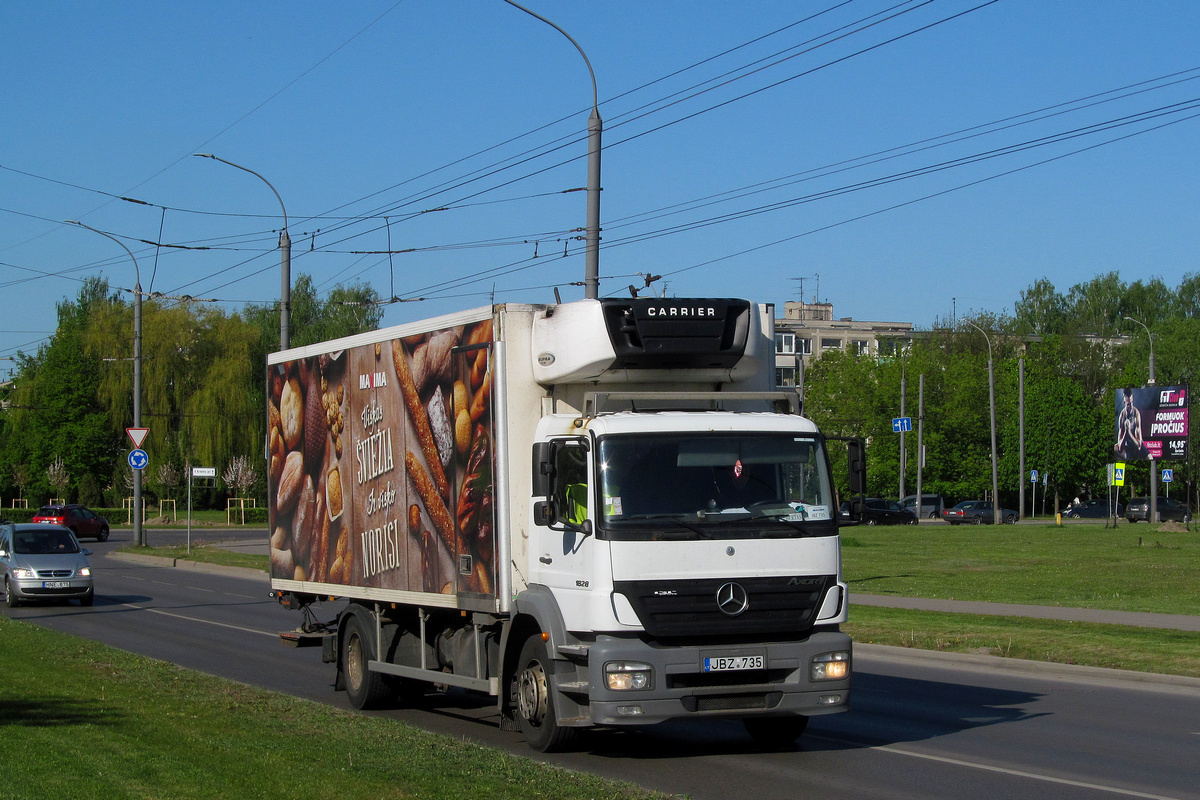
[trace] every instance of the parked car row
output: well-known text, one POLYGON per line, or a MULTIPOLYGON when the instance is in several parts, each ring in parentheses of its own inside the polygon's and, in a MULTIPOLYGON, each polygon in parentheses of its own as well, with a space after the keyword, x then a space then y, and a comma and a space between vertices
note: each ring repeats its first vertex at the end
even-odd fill
MULTIPOLYGON (((1156 507, 1159 519, 1163 521, 1175 521, 1186 523, 1192 519, 1192 513, 1190 507, 1173 498, 1160 496, 1156 498, 1156 507)), ((1135 497, 1130 500, 1124 511, 1124 515, 1130 523, 1141 521, 1150 521, 1150 499, 1146 497, 1135 497)))
POLYGON ((1111 500, 1107 498, 1094 498, 1068 507, 1063 511, 1063 517, 1074 518, 1103 519, 1122 516, 1125 507, 1118 501, 1114 506, 1111 500))
MULTIPOLYGON (((992 501, 972 500, 959 502, 955 507, 944 510, 942 515, 943 519, 953 525, 964 524, 993 524, 995 520, 994 507, 992 501)), ((1018 518, 1018 513, 1010 509, 1000 508, 1000 521, 1004 524, 1015 524, 1018 518)))
MULTIPOLYGON (((868 525, 891 524, 915 524, 919 518, 942 519, 951 524, 992 524, 994 520, 993 504, 986 500, 967 500, 949 508, 945 507, 941 495, 922 494, 918 506, 917 495, 909 495, 898 501, 876 498, 866 498, 862 522, 868 525)), ((1124 516, 1130 523, 1150 520, 1149 497, 1134 497, 1125 506, 1118 502, 1114 504, 1107 498, 1094 498, 1068 506, 1062 513, 1065 518, 1100 519, 1124 516)), ((1173 498, 1157 497, 1157 509, 1160 521, 1190 522, 1193 515, 1189 506, 1173 498)), ((1018 511, 1001 507, 1000 517, 1002 524, 1015 524, 1019 518, 1018 511)), ((850 504, 844 501, 841 506, 841 517, 848 520, 850 504)))
MULTIPOLYGON (((898 524, 916 524, 918 520, 915 514, 910 510, 903 508, 897 501, 878 498, 866 498, 863 510, 862 523, 870 526, 898 524)), ((840 509, 840 513, 843 520, 848 519, 850 514, 850 502, 842 502, 840 509)))

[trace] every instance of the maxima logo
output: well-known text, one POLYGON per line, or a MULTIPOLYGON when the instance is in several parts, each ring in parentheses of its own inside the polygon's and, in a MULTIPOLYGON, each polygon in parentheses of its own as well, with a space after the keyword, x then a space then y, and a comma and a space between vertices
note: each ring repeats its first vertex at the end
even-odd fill
POLYGON ((380 388, 388 386, 386 372, 378 372, 359 375, 359 389, 365 389, 380 388))

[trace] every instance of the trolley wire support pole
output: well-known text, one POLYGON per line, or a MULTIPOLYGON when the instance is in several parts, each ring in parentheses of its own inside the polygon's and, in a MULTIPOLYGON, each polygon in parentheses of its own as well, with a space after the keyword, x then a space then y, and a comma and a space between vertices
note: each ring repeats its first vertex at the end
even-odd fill
POLYGON ((281 253, 280 331, 280 351, 290 349, 290 278, 291 242, 288 230, 288 218, 285 206, 279 193, 267 179, 255 171, 210 153, 193 153, 194 156, 213 159, 253 175, 263 181, 273 192, 280 203, 283 216, 283 226, 279 239, 279 246, 281 253))
MULTIPOLYGON (((134 308, 134 330, 133 353, 134 380, 133 393, 133 428, 141 428, 142 364, 142 288, 140 282, 140 268, 131 250, 120 240, 109 234, 91 227, 77 220, 67 220, 66 222, 89 230, 115 242, 127 252, 135 267, 134 308)), ((132 512, 134 531, 134 540, 139 547, 146 547, 146 540, 143 525, 142 500, 142 469, 133 469, 133 489, 134 495, 132 512)))
POLYGON ((988 346, 989 397, 991 437, 992 498, 993 510, 993 523, 999 526, 1001 519, 1001 508, 998 493, 998 475, 995 394, 994 363, 990 338, 982 328, 969 320, 964 320, 969 325, 980 331, 984 336, 988 346))
POLYGON ((594 71, 586 54, 578 43, 560 26, 512 0, 503 0, 508 4, 553 27, 571 42, 583 58, 591 79, 593 94, 593 105, 588 124, 587 202, 585 236, 585 299, 597 299, 599 295, 598 288, 599 275, 598 258, 599 254, 602 128, 602 121, 598 108, 598 90, 594 71))

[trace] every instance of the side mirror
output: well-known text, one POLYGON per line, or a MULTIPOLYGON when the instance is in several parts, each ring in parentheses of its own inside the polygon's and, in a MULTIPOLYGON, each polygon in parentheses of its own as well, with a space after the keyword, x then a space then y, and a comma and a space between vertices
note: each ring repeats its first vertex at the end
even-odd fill
POLYGON ((532 497, 548 497, 551 490, 551 481, 554 471, 554 446, 549 442, 535 442, 532 448, 532 497))
POLYGON ((88 549, 82 549, 81 551, 84 556, 91 556, 92 554, 94 552, 88 549))
POLYGON ((555 516, 552 502, 545 500, 539 500, 534 503, 533 508, 533 521, 536 526, 548 527, 554 522, 555 516))

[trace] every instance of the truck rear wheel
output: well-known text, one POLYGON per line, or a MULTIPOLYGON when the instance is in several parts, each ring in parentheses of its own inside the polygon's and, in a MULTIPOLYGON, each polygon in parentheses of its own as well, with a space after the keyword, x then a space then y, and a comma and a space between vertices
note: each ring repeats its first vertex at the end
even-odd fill
POLYGON ((744 726, 755 743, 764 748, 777 749, 791 746, 805 732, 808 722, 808 716, 794 716, 792 717, 755 718, 747 718, 743 720, 744 726))
POLYGON ((526 640, 522 647, 514 679, 515 685, 517 720, 520 729, 530 747, 540 752, 553 752, 567 749, 575 740, 578 732, 574 729, 562 727, 556 722, 555 706, 551 681, 552 668, 545 642, 536 634, 526 640))
POLYGON ((347 622, 342 641, 341 665, 344 674, 347 696, 353 706, 360 710, 376 708, 382 705, 390 698, 392 691, 384 677, 381 673, 370 671, 367 665, 372 658, 373 650, 363 624, 357 616, 351 615, 347 622))

